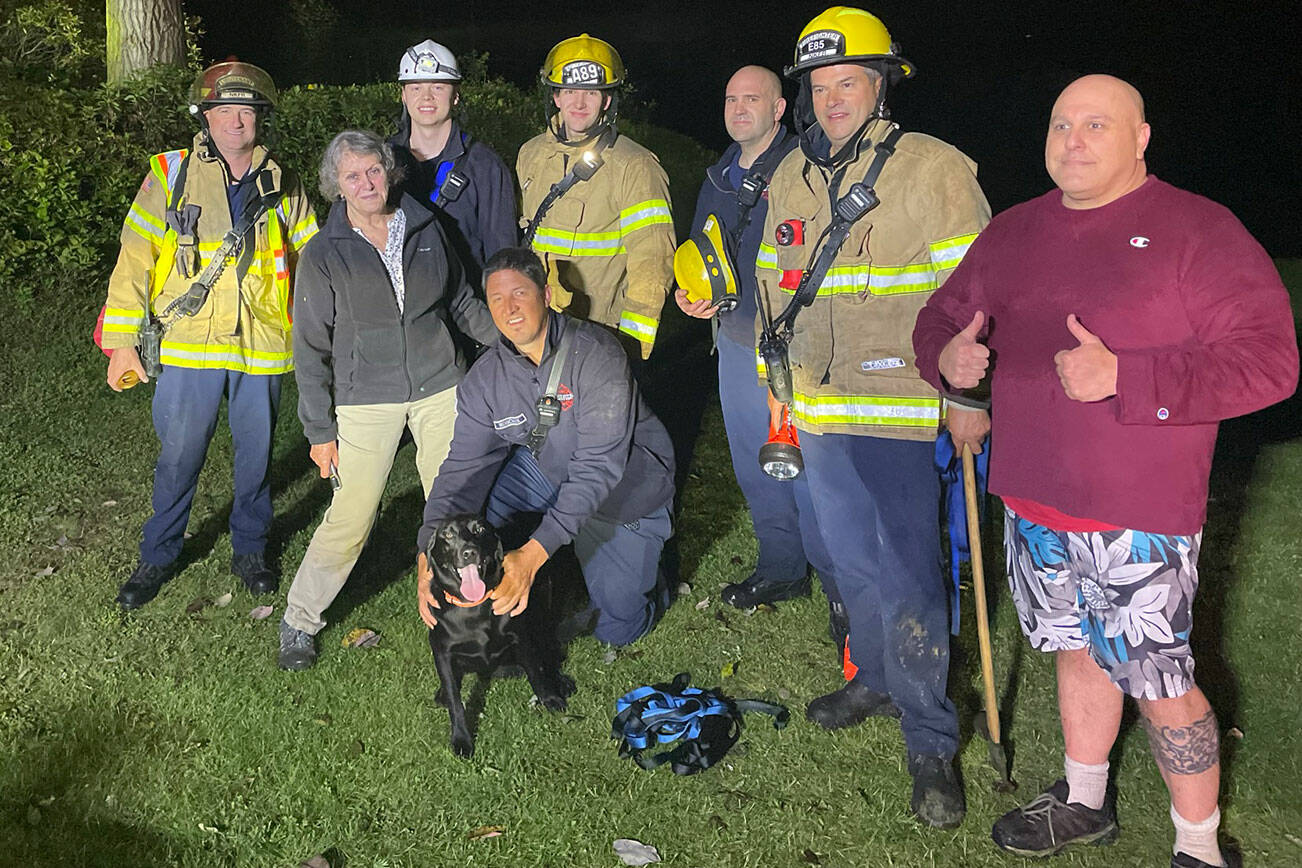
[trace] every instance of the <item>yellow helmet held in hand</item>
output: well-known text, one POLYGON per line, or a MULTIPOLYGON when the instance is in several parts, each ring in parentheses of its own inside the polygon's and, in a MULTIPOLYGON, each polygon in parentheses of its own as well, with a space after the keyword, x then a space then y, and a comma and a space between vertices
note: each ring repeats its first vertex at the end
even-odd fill
POLYGON ((733 310, 739 303, 736 275, 726 246, 721 224, 715 214, 709 214, 699 231, 677 248, 673 261, 675 277, 679 287, 683 289, 691 302, 708 301, 722 312, 733 310))
POLYGON ((541 72, 542 83, 551 87, 581 89, 603 89, 616 87, 623 82, 625 75, 624 65, 617 51, 608 43, 585 33, 561 41, 550 50, 544 62, 541 72))
POLYGON ((801 32, 796 47, 793 65, 784 70, 789 78, 797 78, 818 67, 846 63, 862 63, 874 65, 893 78, 910 78, 915 73, 912 65, 899 55, 899 46, 893 42, 885 25, 875 16, 861 9, 836 5, 828 9, 809 22, 801 32))

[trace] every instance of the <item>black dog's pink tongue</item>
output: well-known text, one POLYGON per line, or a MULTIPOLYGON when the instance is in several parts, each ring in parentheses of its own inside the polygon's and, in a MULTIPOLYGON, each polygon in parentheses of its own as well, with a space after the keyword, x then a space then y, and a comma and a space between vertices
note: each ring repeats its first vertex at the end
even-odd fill
POLYGON ((463 601, 470 603, 476 603, 483 599, 486 593, 486 587, 480 576, 479 564, 469 564, 459 569, 458 573, 461 579, 459 594, 463 601))

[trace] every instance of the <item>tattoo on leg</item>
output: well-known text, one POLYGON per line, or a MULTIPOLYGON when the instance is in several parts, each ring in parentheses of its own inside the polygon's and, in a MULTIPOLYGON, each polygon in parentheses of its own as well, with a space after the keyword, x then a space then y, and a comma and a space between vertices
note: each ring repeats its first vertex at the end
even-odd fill
POLYGON ((1219 734, 1213 712, 1209 711, 1203 717, 1184 727, 1159 727, 1144 717, 1143 721, 1155 759, 1162 770, 1177 775, 1195 775, 1211 769, 1219 762, 1219 734))

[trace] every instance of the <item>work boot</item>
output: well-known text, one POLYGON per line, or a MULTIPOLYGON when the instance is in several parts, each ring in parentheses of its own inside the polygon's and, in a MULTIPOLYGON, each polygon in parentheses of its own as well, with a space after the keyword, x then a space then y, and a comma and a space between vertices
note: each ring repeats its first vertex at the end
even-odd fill
POLYGON ((829 637, 837 646, 837 658, 838 662, 842 660, 849 633, 849 620, 847 610, 843 602, 829 599, 829 625, 828 629, 829 637))
POLYGON ((909 760, 908 767, 913 780, 913 786, 910 806, 914 815, 926 825, 940 829, 952 829, 960 825, 965 815, 965 802, 963 790, 958 780, 952 759, 936 756, 913 755, 909 760))
POLYGON ((810 595, 811 583, 808 574, 796 580, 787 581, 764 579, 753 574, 743 582, 729 584, 720 592, 720 599, 725 603, 739 609, 748 609, 763 603, 771 603, 810 595))
POLYGON ((240 555, 233 555, 231 563, 231 573, 241 578, 248 591, 255 595, 274 593, 278 588, 278 576, 266 565, 262 551, 240 555))
POLYGON ((137 565, 126 582, 120 588, 115 601, 125 610, 132 610, 144 605, 156 597, 163 584, 175 575, 175 565, 160 566, 141 561, 137 565))
POLYGON ((1102 845, 1114 843, 1119 834, 1114 805, 1109 798, 1101 810, 1095 810, 1078 803, 1067 803, 1069 789, 1065 778, 1058 780, 1049 788, 1027 804, 1003 815, 992 827, 991 838, 1001 849, 1024 856, 1045 857, 1056 854, 1069 845, 1076 843, 1102 845))
MULTIPOLYGON (((1214 868, 1210 864, 1187 854, 1183 852, 1179 852, 1172 857, 1170 864, 1171 868, 1214 868)), ((1241 854, 1237 850, 1221 848, 1221 859, 1228 868, 1242 868, 1243 862, 1241 854)))
POLYGON ((315 664, 317 656, 313 635, 293 627, 282 618, 279 627, 279 645, 278 664, 280 669, 298 671, 306 670, 315 664))
POLYGON ((902 715, 888 695, 876 692, 856 680, 851 680, 839 689, 810 702, 806 711, 806 718, 828 730, 834 730, 859 724, 871 717, 888 717, 897 719, 902 715))

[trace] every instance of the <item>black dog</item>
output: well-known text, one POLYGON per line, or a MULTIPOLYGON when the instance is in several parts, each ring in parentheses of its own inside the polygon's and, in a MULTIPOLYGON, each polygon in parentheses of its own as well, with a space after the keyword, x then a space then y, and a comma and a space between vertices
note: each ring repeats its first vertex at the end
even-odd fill
POLYGON ((441 684, 436 700, 448 707, 451 720, 451 747, 462 758, 473 755, 474 737, 469 728, 461 694, 462 678, 468 671, 488 675, 503 664, 519 664, 543 707, 553 711, 566 709, 566 697, 574 691, 574 683, 551 662, 544 660, 530 628, 534 606, 514 619, 508 615, 494 615, 488 594, 501 582, 503 549, 494 529, 479 516, 458 516, 442 522, 430 539, 426 554, 432 573, 430 589, 441 607, 435 612, 437 626, 429 630, 429 641, 441 684))

